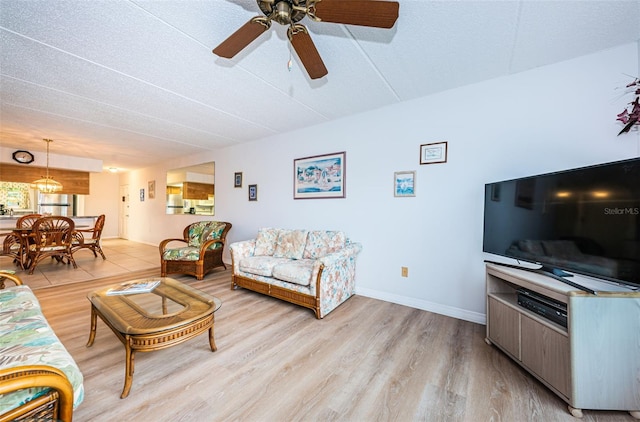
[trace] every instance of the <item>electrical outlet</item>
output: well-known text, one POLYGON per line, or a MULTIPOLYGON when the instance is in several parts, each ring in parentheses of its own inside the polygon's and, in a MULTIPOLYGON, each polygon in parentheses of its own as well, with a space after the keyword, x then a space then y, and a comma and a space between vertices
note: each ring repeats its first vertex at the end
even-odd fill
POLYGON ((408 277, 408 267, 401 267, 401 276, 404 277, 408 277))

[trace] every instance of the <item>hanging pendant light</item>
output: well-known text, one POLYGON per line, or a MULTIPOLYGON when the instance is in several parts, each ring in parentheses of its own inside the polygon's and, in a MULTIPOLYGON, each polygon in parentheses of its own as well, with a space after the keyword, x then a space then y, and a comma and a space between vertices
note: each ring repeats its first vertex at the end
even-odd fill
POLYGON ((49 144, 54 141, 50 139, 43 139, 47 144, 47 153, 46 176, 43 178, 39 179, 31 183, 32 188, 38 189, 40 192, 47 193, 54 193, 62 190, 63 187, 62 184, 56 181, 49 176, 49 144))

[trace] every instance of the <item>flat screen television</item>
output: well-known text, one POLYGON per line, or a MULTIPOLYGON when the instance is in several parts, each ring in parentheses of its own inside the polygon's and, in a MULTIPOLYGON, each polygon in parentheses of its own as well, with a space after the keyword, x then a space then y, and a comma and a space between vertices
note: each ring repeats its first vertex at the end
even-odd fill
POLYGON ((483 252, 513 259, 516 266, 522 261, 541 265, 540 270, 552 276, 565 280, 574 273, 590 276, 622 284, 633 289, 640 288, 640 157, 627 160, 492 183, 485 184, 483 252))

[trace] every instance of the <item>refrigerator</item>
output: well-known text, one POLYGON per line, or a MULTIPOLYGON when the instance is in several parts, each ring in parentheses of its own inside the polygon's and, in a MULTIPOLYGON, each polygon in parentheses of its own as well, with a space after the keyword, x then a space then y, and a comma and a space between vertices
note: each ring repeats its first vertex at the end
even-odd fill
POLYGON ((182 197, 182 194, 167 194, 167 214, 183 214, 184 212, 185 202, 182 197))
POLYGON ((38 192, 38 200, 37 213, 44 215, 53 215, 66 216, 70 217, 75 215, 76 208, 75 201, 75 195, 63 194, 50 194, 38 192))

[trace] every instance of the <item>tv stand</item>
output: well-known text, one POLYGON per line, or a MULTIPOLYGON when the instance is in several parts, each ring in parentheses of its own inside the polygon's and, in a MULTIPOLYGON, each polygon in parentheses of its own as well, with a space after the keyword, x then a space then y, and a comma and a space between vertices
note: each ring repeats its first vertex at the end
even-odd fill
POLYGON ((486 268, 486 287, 487 309, 486 342, 497 347, 566 402, 572 415, 576 417, 582 417, 582 409, 628 411, 636 420, 640 418, 640 358, 640 292, 626 292, 611 291, 611 286, 605 283, 598 287, 598 295, 593 295, 559 281, 554 277, 513 267, 487 263, 486 268), (518 305, 516 292, 521 287, 551 299, 566 304, 568 323, 566 328, 531 310, 518 305))
POLYGON ((532 271, 542 274, 555 279, 570 286, 577 288, 593 295, 597 295, 597 292, 589 288, 567 279, 567 277, 572 277, 573 275, 557 269, 549 269, 545 267, 532 271), (561 273, 567 274, 562 276, 561 273))

